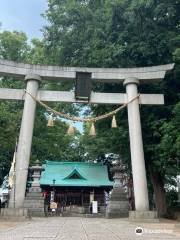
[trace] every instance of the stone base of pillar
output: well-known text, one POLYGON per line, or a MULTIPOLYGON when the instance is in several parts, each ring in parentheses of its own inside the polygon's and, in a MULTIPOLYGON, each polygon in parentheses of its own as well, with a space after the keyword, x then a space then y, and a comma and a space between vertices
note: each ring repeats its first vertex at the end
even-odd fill
POLYGON ((44 199, 41 192, 28 192, 25 198, 24 203, 24 208, 27 209, 28 209, 29 213, 30 216, 33 217, 43 217, 45 216, 44 207, 44 199))
POLYGON ((176 220, 180 222, 180 211, 179 211, 175 213, 175 216, 176 220))
POLYGON ((130 221, 141 222, 159 222, 158 216, 156 211, 129 211, 129 219, 130 221))
POLYGON ((180 232, 180 223, 176 223, 178 224, 175 224, 174 229, 174 233, 179 234, 180 232))
POLYGON ((128 217, 128 204, 127 195, 121 187, 117 187, 119 188, 114 188, 112 191, 108 205, 106 211, 106 218, 119 218, 128 217))
POLYGON ((1 208, 0 211, 0 219, 3 221, 7 220, 8 221, 19 221, 30 220, 30 216, 28 211, 27 209, 19 208, 1 208))
POLYGON ((176 202, 176 206, 168 208, 168 217, 176 219, 178 221, 180 221, 180 202, 178 202, 180 201, 176 202))

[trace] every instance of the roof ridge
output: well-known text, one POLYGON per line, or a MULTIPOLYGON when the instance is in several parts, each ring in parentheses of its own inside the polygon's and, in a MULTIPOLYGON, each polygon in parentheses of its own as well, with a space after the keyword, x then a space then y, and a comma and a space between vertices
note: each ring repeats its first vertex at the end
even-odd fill
POLYGON ((52 163, 52 165, 59 164, 76 164, 80 165, 78 164, 92 165, 99 166, 97 165, 102 166, 103 166, 103 163, 99 163, 89 162, 79 162, 75 161, 75 162, 70 161, 72 162, 64 161, 55 161, 45 160, 45 164, 51 165, 52 163))
POLYGON ((83 175, 79 169, 78 169, 76 165, 72 170, 63 180, 69 179, 70 178, 75 174, 77 174, 81 179, 86 180, 87 180, 83 175))

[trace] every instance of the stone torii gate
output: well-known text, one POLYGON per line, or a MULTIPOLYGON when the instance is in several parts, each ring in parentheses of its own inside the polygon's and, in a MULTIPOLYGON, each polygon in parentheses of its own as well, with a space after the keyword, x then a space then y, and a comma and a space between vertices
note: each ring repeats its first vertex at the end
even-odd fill
MULTIPOLYGON (((138 85, 141 83, 151 83, 159 81, 163 79, 167 71, 173 69, 174 64, 170 64, 152 67, 136 68, 89 68, 67 67, 32 65, 13 62, 12 61, 0 60, 0 76, 7 76, 27 81, 26 82, 26 88, 27 92, 42 101, 53 101, 73 103, 78 103, 84 101, 76 100, 74 92, 56 91, 49 91, 39 90, 39 86, 40 82, 45 80, 56 81, 71 81, 76 79, 78 73, 91 73, 90 81, 95 81, 107 83, 123 83, 126 88, 126 93, 105 93, 91 92, 90 96, 89 103, 106 104, 124 104, 135 98, 138 94, 138 85)), ((147 185, 143 146, 140 117, 139 104, 164 104, 164 96, 161 94, 140 94, 139 100, 138 97, 128 105, 128 117, 130 141, 131 158, 134 187, 135 203, 136 211, 149 211, 149 205, 147 185)), ((21 125, 17 152, 16 165, 16 180, 15 203, 15 208, 23 208, 25 193, 28 169, 30 157, 36 106, 36 102, 22 89, 12 89, 0 88, 0 99, 13 100, 24 100, 24 107, 21 125)))

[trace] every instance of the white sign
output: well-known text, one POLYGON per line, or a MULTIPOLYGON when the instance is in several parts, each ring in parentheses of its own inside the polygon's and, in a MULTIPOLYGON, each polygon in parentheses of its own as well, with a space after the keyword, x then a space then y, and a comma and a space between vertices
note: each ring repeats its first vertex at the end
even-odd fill
POLYGON ((54 200, 54 191, 51 191, 50 200, 52 203, 54 200))
POLYGON ((92 201, 92 213, 98 213, 98 202, 96 201, 92 201))

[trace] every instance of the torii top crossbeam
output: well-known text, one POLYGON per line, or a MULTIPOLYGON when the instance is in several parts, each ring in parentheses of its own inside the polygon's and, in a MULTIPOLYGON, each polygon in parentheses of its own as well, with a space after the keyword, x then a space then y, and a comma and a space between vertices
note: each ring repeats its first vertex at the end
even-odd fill
POLYGON ((91 73, 91 79, 94 81, 103 82, 107 82, 114 83, 112 82, 122 83, 125 79, 133 77, 139 79, 140 82, 154 82, 162 80, 164 78, 166 71, 172 70, 175 64, 169 64, 157 66, 148 67, 130 68, 104 68, 70 67, 49 66, 41 65, 35 65, 20 63, 4 60, 0 60, 0 76, 12 76, 19 79, 24 79, 26 75, 31 74, 35 74, 41 76, 41 79, 48 80, 75 80, 77 72, 85 72, 91 73))

